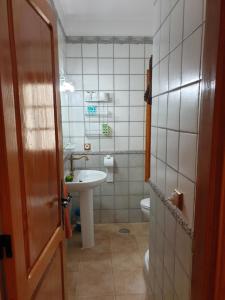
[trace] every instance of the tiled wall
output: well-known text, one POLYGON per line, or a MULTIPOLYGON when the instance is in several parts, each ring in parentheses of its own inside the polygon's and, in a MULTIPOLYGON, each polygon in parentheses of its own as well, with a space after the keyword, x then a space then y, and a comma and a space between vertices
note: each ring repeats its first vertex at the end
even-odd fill
POLYGON ((156 0, 154 6, 155 24, 155 32, 153 40, 153 95, 152 118, 151 180, 153 184, 153 190, 151 187, 151 196, 152 200, 150 233, 150 270, 151 278, 150 283, 155 299, 190 299, 191 275, 191 248, 192 244, 191 235, 184 228, 183 223, 193 230, 194 220, 195 193, 198 135, 198 120, 200 105, 201 61, 204 24, 204 4, 202 0, 156 0), (183 222, 178 222, 176 213, 162 201, 168 198, 176 187, 184 194, 183 222))
MULTIPOLYGON (((103 166, 103 159, 107 152, 112 154, 115 160, 114 175, 114 183, 106 183, 94 190, 94 211, 96 223, 127 222, 139 222, 143 220, 140 208, 140 200, 149 193, 144 184, 144 153, 145 127, 145 106, 144 101, 145 75, 152 49, 152 44, 137 43, 135 44, 125 43, 67 43, 66 48, 66 65, 67 79, 74 83, 76 91, 68 94, 62 98, 62 112, 64 145, 68 144, 73 151, 82 153, 84 143, 91 143, 92 149, 88 154, 89 162, 76 162, 76 168, 83 168, 105 170, 103 166), (112 100, 103 104, 108 110, 108 116, 97 115, 92 118, 85 118, 86 106, 91 104, 84 101, 87 91, 94 91, 98 94, 108 92, 112 95, 112 100), (102 134, 91 136, 87 134, 85 129, 89 121, 91 128, 101 129, 101 123, 108 123, 113 131, 110 137, 102 134)), ((102 103, 94 102, 90 105, 102 105, 102 103)), ((79 194, 75 194, 74 199, 79 200, 79 194)), ((77 200, 75 205, 79 205, 77 200)))
MULTIPOLYGON (((144 150, 144 136, 145 132, 144 123, 145 116, 143 96, 145 87, 145 75, 152 49, 152 44, 126 44, 119 43, 107 44, 67 43, 66 60, 66 64, 67 78, 73 82, 76 90, 74 93, 68 94, 68 97, 62 103, 63 133, 64 139, 64 144, 71 143, 76 151, 83 151, 83 147, 84 143, 91 143, 92 147, 92 151, 114 151, 144 150), (109 92, 113 99, 104 105, 107 106, 108 113, 107 117, 99 115, 94 118, 90 121, 92 128, 97 128, 101 130, 101 123, 108 123, 112 129, 112 135, 108 137, 100 135, 98 136, 90 136, 84 133, 88 119, 84 117, 86 110, 85 106, 88 105, 84 100, 87 91, 94 91, 98 94, 99 93, 109 92)), ((99 106, 99 103, 94 104, 99 106)))
MULTIPOLYGON (((115 153, 113 155, 115 161, 114 172, 114 183, 104 183, 100 186, 94 189, 94 213, 95 223, 108 223, 137 222, 141 222, 144 220, 140 208, 140 201, 145 197, 149 197, 149 185, 144 183, 144 156, 143 152, 137 152, 135 153, 129 153, 125 152, 115 153)), ((86 163, 85 160, 75 161, 75 169, 95 169, 105 171, 103 163, 104 154, 88 154, 89 159, 86 163)), ((77 207, 79 207, 79 193, 74 193, 73 210, 77 207)), ((68 163, 65 165, 67 170, 69 167, 68 163)))

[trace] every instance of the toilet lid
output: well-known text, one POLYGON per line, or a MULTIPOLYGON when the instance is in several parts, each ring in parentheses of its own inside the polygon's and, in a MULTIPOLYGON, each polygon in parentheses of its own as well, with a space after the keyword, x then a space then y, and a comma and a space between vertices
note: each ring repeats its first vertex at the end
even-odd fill
POLYGON ((141 206, 144 208, 150 209, 150 205, 151 207, 150 202, 150 198, 144 198, 146 199, 142 199, 141 202, 141 206))

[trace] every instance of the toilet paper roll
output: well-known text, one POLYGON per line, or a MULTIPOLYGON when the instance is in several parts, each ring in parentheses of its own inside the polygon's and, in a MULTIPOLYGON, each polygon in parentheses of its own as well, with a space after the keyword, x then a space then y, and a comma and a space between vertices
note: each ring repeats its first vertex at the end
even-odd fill
POLYGON ((108 155, 104 157, 104 166, 107 167, 113 167, 114 164, 114 160, 112 156, 108 155))

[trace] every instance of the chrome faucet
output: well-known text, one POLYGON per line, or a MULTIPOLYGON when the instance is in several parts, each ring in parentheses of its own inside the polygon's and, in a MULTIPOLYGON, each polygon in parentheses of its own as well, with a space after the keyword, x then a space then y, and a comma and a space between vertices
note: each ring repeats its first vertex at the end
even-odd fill
POLYGON ((75 170, 74 166, 73 165, 73 161, 75 160, 79 160, 84 158, 86 161, 90 159, 88 157, 87 155, 83 155, 76 157, 74 153, 71 153, 70 158, 70 174, 73 175, 73 173, 75 170))

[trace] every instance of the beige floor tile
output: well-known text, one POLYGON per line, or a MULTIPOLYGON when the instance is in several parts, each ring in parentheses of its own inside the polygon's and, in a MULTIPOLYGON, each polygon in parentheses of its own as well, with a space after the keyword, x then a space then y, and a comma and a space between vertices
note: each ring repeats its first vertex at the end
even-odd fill
POLYGON ((126 254, 118 252, 114 252, 112 255, 112 261, 113 269, 122 270, 133 270, 142 267, 142 261, 140 256, 138 252, 126 253, 126 254))
POLYGON ((143 236, 144 235, 149 237, 149 226, 150 226, 149 222, 146 222, 142 223, 132 223, 131 225, 133 234, 139 236, 139 235, 143 236))
POLYGON ((79 268, 79 278, 77 288, 77 295, 80 296, 107 296, 114 296, 114 287, 113 282, 112 267, 111 260, 104 260, 106 261, 89 262, 91 261, 85 262, 81 262, 79 268))
POLYGON ((78 283, 78 276, 79 278, 78 272, 67 272, 66 276, 67 276, 66 280, 67 284, 67 288, 68 298, 71 299, 75 299, 77 285, 78 283))
POLYGON ((143 294, 141 295, 128 295, 120 296, 116 296, 116 300, 147 300, 146 296, 143 294))
POLYGON ((117 234, 119 235, 114 235, 111 239, 111 248, 112 252, 120 252, 125 254, 131 252, 137 251, 138 250, 138 246, 135 237, 132 235, 124 236, 126 235, 117 234))
POLYGON ((98 296, 96 297, 78 297, 78 300, 115 300, 114 296, 98 296))
POLYGON ((145 283, 143 273, 143 269, 141 268, 137 268, 136 270, 128 271, 114 270, 113 273, 115 284, 116 295, 141 294, 145 294, 146 289, 145 288, 145 283))
POLYGON ((87 249, 81 249, 79 252, 80 261, 92 261, 110 259, 111 247, 110 239, 103 239, 101 240, 97 240, 95 241, 95 245, 93 248, 87 249))

